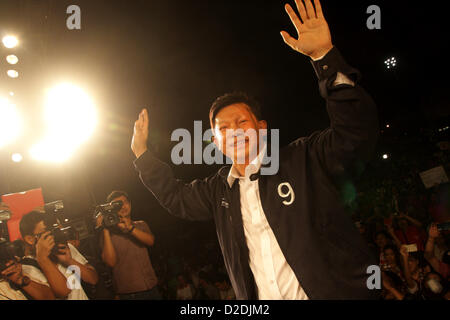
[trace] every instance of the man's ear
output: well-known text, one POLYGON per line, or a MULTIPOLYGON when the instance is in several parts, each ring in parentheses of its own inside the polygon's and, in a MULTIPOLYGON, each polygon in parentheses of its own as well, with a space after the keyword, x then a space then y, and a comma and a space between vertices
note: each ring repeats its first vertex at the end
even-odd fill
POLYGON ((217 140, 215 136, 212 136, 211 139, 213 143, 217 146, 219 146, 217 144, 217 140))
POLYGON ((34 245, 35 237, 31 235, 26 235, 23 239, 25 243, 31 246, 33 246, 34 245))

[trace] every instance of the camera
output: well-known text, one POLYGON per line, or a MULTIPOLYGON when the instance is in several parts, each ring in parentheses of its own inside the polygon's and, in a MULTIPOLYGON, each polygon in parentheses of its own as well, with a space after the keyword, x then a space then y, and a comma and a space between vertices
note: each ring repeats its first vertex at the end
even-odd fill
POLYGON ((58 214, 62 213, 64 208, 64 204, 62 200, 58 200, 46 204, 44 205, 44 209, 45 213, 49 213, 58 214))
POLYGON ((123 201, 119 200, 105 204, 99 205, 95 208, 95 218, 97 218, 101 213, 103 216, 103 225, 105 228, 109 228, 115 226, 120 222, 120 218, 118 214, 123 205, 123 201))
POLYGON ((55 245, 52 250, 52 254, 57 255, 57 254, 61 254, 61 252, 59 252, 59 245, 67 245, 68 240, 72 240, 75 239, 75 234, 74 229, 70 226, 65 227, 61 227, 61 226, 56 224, 49 228, 50 234, 54 239, 55 245))
POLYGON ((74 240, 75 238, 75 234, 73 229, 71 226, 63 227, 55 226, 49 231, 51 231, 51 235, 54 237, 55 245, 64 244, 65 244, 70 240, 74 240))
POLYGON ((6 269, 7 268, 6 263, 12 260, 16 261, 16 257, 22 258, 24 254, 24 250, 23 243, 21 240, 17 240, 13 242, 10 242, 4 239, 0 239, 0 272, 6 269))
POLYGON ((0 210, 0 221, 6 221, 10 219, 11 218, 11 214, 10 210, 0 210))

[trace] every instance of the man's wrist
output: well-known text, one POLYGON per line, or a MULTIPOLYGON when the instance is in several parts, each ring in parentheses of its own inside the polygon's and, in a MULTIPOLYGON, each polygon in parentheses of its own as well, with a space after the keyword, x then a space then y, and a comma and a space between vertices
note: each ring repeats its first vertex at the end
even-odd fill
POLYGON ((28 276, 24 276, 21 278, 21 282, 19 286, 19 287, 23 288, 29 285, 31 281, 31 280, 28 276))
POLYGON ((136 150, 135 155, 137 159, 141 157, 140 156, 146 152, 147 151, 147 147, 144 148, 139 150, 136 150))
POLYGON ((333 47, 333 45, 330 46, 330 47, 323 49, 320 50, 310 55, 310 57, 313 61, 317 61, 323 58, 329 52, 330 52, 333 47))
POLYGON ((135 226, 133 225, 134 226, 130 226, 132 227, 128 229, 128 233, 131 234, 133 234, 131 233, 135 230, 135 226))
POLYGON ((48 263, 46 262, 51 261, 48 255, 46 256, 47 255, 38 254, 36 257, 36 259, 39 264, 44 263, 48 263))

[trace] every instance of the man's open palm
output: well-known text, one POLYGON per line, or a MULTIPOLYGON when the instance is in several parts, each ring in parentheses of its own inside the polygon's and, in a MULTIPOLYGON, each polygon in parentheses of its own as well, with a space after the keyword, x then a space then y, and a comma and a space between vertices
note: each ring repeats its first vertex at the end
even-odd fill
POLYGON ((148 128, 149 121, 148 118, 148 111, 144 108, 140 113, 137 121, 135 121, 133 137, 132 138, 131 148, 136 157, 138 158, 147 150, 148 128))
POLYGON ((289 16, 297 31, 298 39, 291 37, 286 31, 282 31, 281 34, 285 43, 295 50, 314 59, 319 58, 327 53, 333 47, 329 28, 323 14, 319 0, 314 0, 314 7, 311 0, 305 0, 304 4, 302 0, 295 0, 300 16, 300 18, 288 3, 284 6, 289 16))

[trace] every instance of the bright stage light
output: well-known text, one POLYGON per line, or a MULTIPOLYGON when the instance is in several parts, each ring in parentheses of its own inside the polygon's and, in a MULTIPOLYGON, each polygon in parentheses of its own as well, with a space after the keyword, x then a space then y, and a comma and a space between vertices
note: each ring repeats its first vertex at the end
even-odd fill
POLYGON ((19 115, 15 106, 6 99, 0 98, 0 117, 1 121, 0 130, 0 147, 1 147, 13 141, 19 134, 21 128, 21 124, 19 115))
POLYGON ((65 145, 64 142, 59 139, 54 139, 46 138, 45 140, 36 144, 31 148, 30 153, 32 157, 36 160, 42 161, 57 162, 63 162, 70 158, 74 150, 69 145, 65 145))
POLYGON ((4 36, 2 40, 3 43, 6 48, 13 48, 17 46, 18 44, 18 39, 14 36, 4 36))
POLYGON ((395 57, 392 57, 388 59, 384 62, 386 66, 388 69, 393 68, 395 67, 397 62, 395 57))
POLYGON ((387 154, 383 154, 382 158, 384 159, 388 159, 388 155, 387 154))
POLYGON ((92 101, 89 97, 82 89, 70 84, 61 84, 49 90, 45 110, 45 117, 48 129, 47 135, 43 141, 32 147, 31 152, 34 159, 55 162, 62 162, 68 159, 79 145, 86 141, 92 134, 95 128, 97 121, 97 117, 95 107, 92 101))
POLYGON ((20 75, 19 74, 16 70, 8 70, 7 73, 8 76, 12 78, 16 78, 20 75))
POLYGON ((18 163, 22 161, 23 160, 23 156, 19 153, 16 153, 12 154, 12 161, 18 163))
POLYGON ((17 56, 13 55, 8 55, 6 58, 6 59, 8 63, 13 65, 18 63, 19 60, 17 56))

